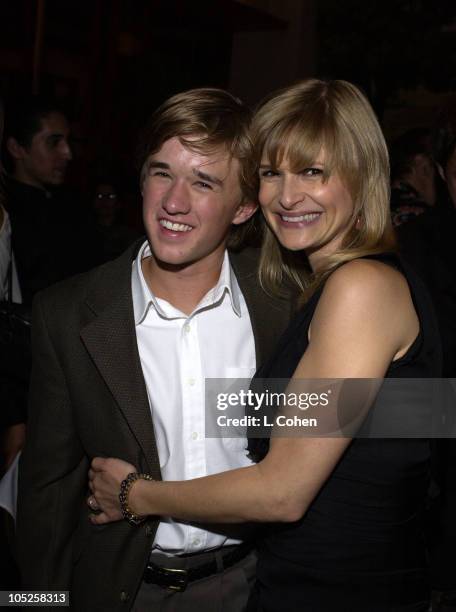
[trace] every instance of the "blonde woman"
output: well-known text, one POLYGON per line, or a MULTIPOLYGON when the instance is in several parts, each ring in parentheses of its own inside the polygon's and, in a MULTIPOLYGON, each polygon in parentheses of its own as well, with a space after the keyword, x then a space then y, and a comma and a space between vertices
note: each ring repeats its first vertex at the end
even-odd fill
MULTIPOLYGON (((256 376, 297 380, 438 376, 440 353, 434 321, 425 291, 394 253, 394 242, 389 215, 389 166, 386 146, 379 126, 369 103, 356 87, 346 82, 309 80, 283 90, 265 101, 254 116, 253 131, 260 185, 259 198, 267 228, 261 259, 261 283, 276 292, 290 279, 301 289, 304 305, 279 344, 275 356, 256 376)), ((427 488, 429 445, 425 439, 355 439, 344 437, 273 437, 270 444, 251 439, 250 449, 259 461, 255 465, 205 478, 182 482, 154 482, 126 476, 136 468, 116 459, 94 459, 89 476, 92 493, 88 503, 100 513, 90 517, 95 526, 122 518, 118 495, 123 481, 123 510, 138 516, 170 516, 189 521, 238 523, 246 521, 269 523, 260 542, 256 592, 251 602, 252 609, 268 611, 416 611, 428 609, 428 592, 424 546, 420 520, 427 488)))

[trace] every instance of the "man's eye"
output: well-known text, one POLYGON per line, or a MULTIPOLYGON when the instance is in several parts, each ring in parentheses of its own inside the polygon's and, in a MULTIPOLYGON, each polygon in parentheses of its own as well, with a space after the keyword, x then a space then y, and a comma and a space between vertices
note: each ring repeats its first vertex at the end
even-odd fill
POLYGON ((61 141, 61 138, 57 137, 50 137, 47 142, 48 146, 53 149, 57 147, 61 141))
POLYGON ((200 187, 204 189, 213 190, 212 185, 209 184, 203 181, 197 181, 195 184, 200 187))
POLYGON ((168 178, 170 176, 167 172, 160 170, 154 170, 151 172, 152 176, 156 176, 164 178, 168 178))

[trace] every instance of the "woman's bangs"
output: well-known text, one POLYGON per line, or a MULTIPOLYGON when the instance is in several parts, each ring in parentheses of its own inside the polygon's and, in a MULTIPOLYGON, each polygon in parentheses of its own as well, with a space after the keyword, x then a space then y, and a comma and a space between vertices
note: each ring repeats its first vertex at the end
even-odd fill
POLYGON ((292 172, 298 173, 306 168, 315 164, 319 159, 321 150, 324 146, 324 142, 321 135, 314 129, 310 126, 302 123, 293 127, 288 133, 286 143, 286 155, 290 168, 292 172))
POLYGON ((332 148, 329 143, 327 136, 310 121, 305 121, 303 117, 298 120, 284 121, 276 125, 268 134, 263 149, 263 159, 267 159, 272 168, 277 169, 285 158, 291 171, 297 173, 321 160, 318 159, 322 150, 325 149, 324 168, 324 177, 328 178, 333 169, 332 148))
POLYGON ((287 127, 283 121, 275 125, 266 135, 262 149, 261 156, 262 161, 266 161, 275 171, 280 166, 285 156, 286 145, 283 144, 287 139, 287 127))

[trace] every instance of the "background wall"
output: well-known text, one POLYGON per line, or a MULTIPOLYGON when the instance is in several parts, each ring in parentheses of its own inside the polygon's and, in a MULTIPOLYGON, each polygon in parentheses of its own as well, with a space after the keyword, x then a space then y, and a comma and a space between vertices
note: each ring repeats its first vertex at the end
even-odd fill
POLYGON ((121 0, 17 0, 0 3, 0 92, 6 100, 36 92, 53 94, 66 106, 73 122, 75 157, 71 173, 72 182, 83 188, 98 165, 114 165, 133 191, 137 187, 134 154, 138 131, 154 108, 174 92, 202 85, 226 87, 252 105, 270 91, 304 77, 321 76, 349 79, 362 86, 370 98, 389 137, 412 126, 430 123, 438 106, 448 93, 456 89, 456 6, 453 0, 391 0, 382 2, 357 0, 121 0))

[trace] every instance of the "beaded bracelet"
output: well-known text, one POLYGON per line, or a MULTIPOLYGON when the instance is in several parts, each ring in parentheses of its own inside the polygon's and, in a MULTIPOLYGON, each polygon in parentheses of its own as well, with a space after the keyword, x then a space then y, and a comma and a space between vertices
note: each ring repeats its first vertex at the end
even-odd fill
POLYGON ((128 498, 132 485, 139 479, 150 481, 155 480, 148 474, 135 472, 131 472, 121 483, 120 488, 119 498, 122 514, 125 520, 134 527, 139 525, 148 517, 135 514, 128 505, 128 498))

